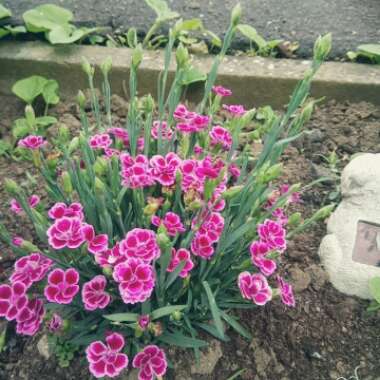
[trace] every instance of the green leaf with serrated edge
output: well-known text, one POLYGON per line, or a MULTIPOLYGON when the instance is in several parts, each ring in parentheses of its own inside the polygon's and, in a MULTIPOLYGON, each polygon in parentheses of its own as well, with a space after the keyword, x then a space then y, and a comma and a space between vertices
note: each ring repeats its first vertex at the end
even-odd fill
POLYGON ((176 331, 172 333, 169 332, 165 332, 157 338, 160 341, 169 345, 172 345, 185 348, 198 348, 202 347, 207 346, 207 342, 206 342, 202 340, 189 337, 186 336, 176 331))
POLYGON ((104 318, 115 322, 137 322, 139 317, 139 314, 135 313, 117 313, 113 314, 103 315, 104 318))
POLYGON ((73 15, 71 11, 53 4, 46 4, 35 7, 35 8, 27 11, 23 14, 23 18, 27 28, 31 33, 45 32, 53 29, 60 25, 67 27, 69 22, 73 19, 73 15))
POLYGON ((210 310, 214 321, 215 326, 220 336, 224 338, 224 329, 220 311, 217 305, 213 294, 209 285, 207 281, 203 281, 202 284, 206 292, 210 310))
POLYGON ((161 318, 165 316, 170 315, 175 312, 184 310, 187 306, 188 305, 174 305, 172 306, 167 306, 154 310, 151 314, 151 319, 154 320, 161 318))
POLYGON ((31 104, 35 98, 41 94, 44 87, 48 80, 42 76, 35 75, 22 79, 16 82, 12 87, 12 92, 17 96, 26 102, 26 103, 31 104))
POLYGON ((12 12, 8 9, 2 5, 0 3, 0 19, 4 18, 9 17, 12 15, 12 12))
POLYGON ((379 303, 380 303, 380 277, 376 277, 369 280, 369 286, 370 292, 373 298, 379 303))
POLYGON ((221 315, 224 320, 237 332, 244 337, 250 340, 252 339, 252 335, 250 334, 248 330, 247 330, 238 322, 232 317, 230 316, 225 312, 221 311, 221 315))

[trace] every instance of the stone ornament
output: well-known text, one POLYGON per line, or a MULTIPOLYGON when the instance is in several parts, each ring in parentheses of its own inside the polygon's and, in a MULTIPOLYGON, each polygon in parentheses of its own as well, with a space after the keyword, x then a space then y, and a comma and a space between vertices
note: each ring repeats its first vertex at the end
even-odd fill
POLYGON ((329 219, 327 229, 327 235, 323 238, 319 251, 320 257, 333 285, 340 291, 349 295, 354 295, 367 299, 371 298, 368 285, 369 279, 380 275, 380 154, 365 153, 355 157, 345 168, 342 173, 341 181, 342 201, 329 219))

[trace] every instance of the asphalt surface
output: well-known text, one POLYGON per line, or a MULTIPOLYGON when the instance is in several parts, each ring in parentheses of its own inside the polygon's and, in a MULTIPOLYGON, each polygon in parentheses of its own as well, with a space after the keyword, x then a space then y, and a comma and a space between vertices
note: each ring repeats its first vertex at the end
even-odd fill
MULTIPOLYGON (((331 32, 333 36, 333 49, 331 57, 342 57, 348 50, 353 50, 359 45, 365 43, 380 43, 380 0, 241 0, 243 11, 242 21, 253 26, 267 39, 282 39, 300 42, 300 48, 297 54, 302 57, 311 56, 314 39, 320 34, 331 32)), ((57 4, 73 11, 77 24, 108 26, 118 30, 123 30, 132 26, 137 27, 139 31, 146 32, 154 19, 154 13, 143 0, 4 0, 1 2, 13 11, 13 23, 19 23, 23 12, 36 6, 48 2, 57 4)), ((200 17, 207 28, 222 36, 228 25, 230 12, 237 0, 169 0, 170 7, 178 12, 185 18, 200 17)))

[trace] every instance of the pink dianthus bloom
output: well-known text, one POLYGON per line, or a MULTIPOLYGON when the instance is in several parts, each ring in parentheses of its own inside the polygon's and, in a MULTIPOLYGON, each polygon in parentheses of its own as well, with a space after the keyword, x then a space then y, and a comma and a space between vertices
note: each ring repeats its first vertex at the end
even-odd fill
MULTIPOLYGON (((10 203, 11 207, 11 210, 17 214, 21 213, 23 209, 22 208, 20 204, 16 199, 12 199, 10 203)), ((29 207, 33 209, 38 205, 40 201, 40 197, 37 195, 33 195, 29 197, 28 202, 29 207)))
POLYGON ((161 132, 161 136, 162 140, 171 140, 172 136, 173 136, 173 132, 170 127, 169 127, 167 122, 163 121, 162 120, 161 124, 159 120, 155 121, 154 120, 151 131, 151 135, 154 139, 158 140, 161 132))
POLYGON ((162 221, 162 222, 166 229, 169 236, 174 236, 178 233, 181 233, 185 231, 185 229, 182 222, 181 221, 180 216, 175 213, 171 212, 167 212, 164 217, 162 221))
POLYGON ((124 262, 119 264, 114 268, 113 275, 114 280, 119 283, 119 291, 125 304, 134 304, 138 302, 143 302, 151 296, 155 283, 155 275, 152 266, 139 259, 131 258, 124 262))
POLYGON ((228 168, 228 170, 231 176, 236 179, 240 177, 241 172, 239 168, 236 164, 230 164, 228 168))
POLYGON ((275 217, 277 222, 283 226, 287 224, 288 222, 288 218, 286 214, 285 213, 283 208, 277 208, 272 212, 272 216, 275 217))
POLYGON ((84 219, 83 208, 81 204, 75 202, 67 206, 67 205, 61 202, 58 202, 49 210, 48 215, 51 219, 59 219, 65 217, 74 217, 78 218, 82 221, 84 219))
POLYGON ((217 241, 208 235, 210 234, 202 233, 198 231, 193 239, 191 243, 191 250, 193 254, 207 260, 211 258, 215 251, 213 245, 213 244, 217 241))
POLYGON ((36 298, 28 301, 27 305, 21 310, 17 318, 17 322, 16 331, 19 334, 31 336, 35 335, 39 329, 45 315, 45 311, 44 306, 42 300, 36 298))
POLYGON ((290 307, 295 307, 295 300, 292 287, 289 283, 286 283, 282 277, 278 275, 277 280, 279 286, 280 294, 282 301, 284 304, 290 307))
POLYGON ((271 250, 269 246, 265 242, 254 241, 250 246, 251 259, 253 264, 259 268, 262 273, 266 276, 270 276, 276 271, 277 265, 275 261, 266 257, 271 250))
POLYGON ((181 185, 183 192, 187 192, 190 190, 195 190, 201 193, 203 192, 204 180, 197 175, 196 170, 199 165, 199 161, 192 159, 187 159, 182 162, 180 169, 182 176, 182 180, 181 185))
POLYGON ((45 276, 53 264, 53 261, 40 253, 36 252, 37 253, 31 253, 30 255, 22 257, 15 262, 14 267, 14 271, 11 276, 10 279, 11 282, 21 282, 28 288, 34 283, 42 280, 45 276))
POLYGON ((20 140, 19 139, 18 146, 21 147, 28 149, 35 150, 40 148, 47 144, 45 140, 44 140, 42 136, 30 135, 26 137, 20 140))
POLYGON ((66 247, 72 249, 78 248, 85 240, 84 234, 82 228, 82 223, 80 219, 76 217, 71 218, 67 217, 63 217, 54 221, 54 223, 47 231, 49 245, 58 250, 66 247))
POLYGON ((286 231, 280 223, 270 220, 265 220, 263 224, 259 224, 257 230, 261 241, 267 243, 270 249, 277 250, 281 252, 285 251, 286 247, 286 231))
POLYGON ((217 95, 221 97, 227 97, 232 95, 232 91, 231 90, 220 85, 216 86, 213 86, 212 91, 217 95))
MULTIPOLYGON (((300 203, 301 201, 301 196, 299 192, 293 192, 288 200, 288 203, 300 203)), ((282 184, 280 187, 279 191, 280 195, 284 195, 288 193, 290 189, 290 185, 288 184, 282 184)))
POLYGON ((152 169, 151 172, 153 178, 163 186, 170 186, 174 184, 176 180, 176 173, 181 164, 181 159, 173 152, 169 152, 165 157, 158 155, 153 156, 150 160, 150 164, 152 169))
POLYGON ((115 157, 119 157, 121 153, 119 150, 111 148, 105 148, 104 151, 105 156, 108 158, 115 157))
POLYGON ((115 137, 123 141, 128 141, 129 143, 129 136, 127 130, 123 128, 117 127, 112 127, 107 130, 107 133, 114 135, 115 137))
POLYGON ((177 267, 179 265, 183 262, 185 262, 185 264, 182 270, 180 271, 179 276, 183 278, 187 277, 190 271, 193 269, 194 265, 193 261, 191 260, 191 256, 189 251, 185 248, 181 248, 177 250, 174 248, 172 248, 171 255, 172 255, 171 260, 167 268, 168 273, 169 272, 173 272, 177 267))
POLYGON ((24 239, 22 237, 18 236, 14 236, 12 239, 12 244, 17 247, 21 247, 24 241, 24 239))
POLYGON ((89 146, 93 149, 102 149, 109 148, 112 143, 112 140, 108 134, 104 133, 105 134, 97 134, 93 136, 89 139, 89 146))
POLYGON ((147 315, 143 315, 139 316, 138 320, 138 324, 140 328, 144 331, 149 325, 150 321, 150 316, 146 314, 147 315))
POLYGON ((89 369, 92 375, 97 378, 110 377, 112 378, 118 376, 128 365, 128 356, 121 352, 125 344, 123 336, 118 333, 112 333, 106 337, 106 345, 101 341, 97 341, 93 342, 87 347, 86 352, 87 359, 89 363, 89 369))
POLYGON ((247 112, 246 111, 243 105, 228 105, 224 104, 223 107, 226 110, 231 114, 238 117, 243 115, 247 112))
POLYGON ((96 254, 104 251, 107 250, 108 246, 108 235, 104 234, 95 235, 95 231, 93 226, 88 224, 87 224, 82 227, 82 229, 83 233, 86 241, 87 241, 87 245, 88 251, 94 254, 96 254))
POLYGON ((251 274, 248 272, 241 272, 238 277, 238 285, 240 289, 243 298, 251 300, 256 304, 261 306, 265 304, 272 299, 272 291, 268 284, 267 279, 261 274, 251 274))
POLYGON ((79 290, 78 281, 79 283, 79 274, 74 268, 70 268, 65 271, 59 268, 52 271, 48 276, 48 284, 44 290, 44 294, 48 301, 60 304, 67 304, 71 303, 73 299, 79 290))
POLYGON ((4 284, 0 285, 0 317, 5 317, 9 322, 17 318, 23 308, 27 305, 28 301, 26 294, 27 287, 21 282, 14 282, 10 285, 4 284))
POLYGON ((220 126, 214 126, 210 132, 209 131, 209 135, 211 139, 211 146, 215 146, 220 145, 223 149, 228 150, 231 148, 232 144, 232 137, 230 132, 226 129, 220 126))
POLYGON ((213 160, 213 158, 209 155, 205 157, 204 156, 203 160, 199 161, 198 165, 195 170, 196 175, 202 180, 204 181, 207 179, 216 179, 219 175, 221 171, 224 167, 224 162, 220 159, 213 160))
POLYGON ((134 357, 132 364, 134 368, 139 368, 138 380, 152 380, 157 377, 162 377, 166 373, 167 367, 166 355, 162 349, 155 345, 148 345, 134 357))
POLYGON ((160 249, 157 243, 156 236, 155 232, 151 230, 147 229, 135 228, 127 233, 125 238, 120 243, 120 250, 121 254, 128 258, 136 258, 148 263, 154 260, 160 256, 160 249))
POLYGON ((50 332, 54 333, 60 330, 63 326, 63 320, 61 316, 59 314, 55 313, 54 313, 51 318, 48 324, 48 328, 50 332))
POLYGON ((185 105, 181 104, 179 104, 176 108, 173 114, 173 117, 178 121, 185 121, 193 118, 196 114, 197 113, 189 111, 185 105))
POLYGON ((111 299, 110 295, 105 291, 105 286, 106 288, 107 282, 105 276, 101 275, 97 275, 90 281, 83 284, 82 291, 82 299, 86 310, 92 311, 96 309, 104 309, 109 303, 111 299))
POLYGON ((122 181, 122 185, 133 189, 146 187, 154 184, 154 180, 151 173, 151 169, 149 166, 149 161, 147 157, 143 155, 139 154, 134 158, 128 154, 121 154, 120 158, 122 170, 121 173, 123 179, 122 181))
POLYGON ((102 267, 113 267, 120 263, 125 261, 126 257, 125 256, 121 254, 120 249, 119 243, 115 243, 117 244, 112 248, 106 250, 95 254, 95 261, 102 267))

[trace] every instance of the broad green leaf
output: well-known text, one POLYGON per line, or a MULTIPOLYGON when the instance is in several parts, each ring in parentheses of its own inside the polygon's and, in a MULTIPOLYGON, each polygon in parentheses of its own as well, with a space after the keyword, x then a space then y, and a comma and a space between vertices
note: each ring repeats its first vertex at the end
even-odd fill
POLYGON ((45 127, 49 126, 57 122, 57 120, 55 117, 49 116, 41 116, 36 118, 36 123, 38 126, 45 127))
POLYGON ((68 24, 73 18, 72 12, 68 10, 53 4, 45 4, 36 7, 36 8, 26 11, 23 15, 23 17, 27 30, 33 33, 44 32, 51 30, 55 28, 59 25, 63 26, 68 24))
POLYGON ((4 6, 0 4, 0 19, 4 18, 9 17, 12 15, 12 12, 8 9, 4 7, 4 6))
POLYGON ((15 121, 12 128, 12 132, 13 136, 17 139, 21 138, 25 136, 30 133, 30 128, 25 118, 21 118, 16 120, 15 121))
POLYGON ((41 76, 35 75, 30 77, 22 79, 18 81, 14 84, 12 88, 12 92, 17 96, 26 102, 26 103, 31 104, 35 98, 41 94, 44 87, 47 82, 47 79, 41 76))
POLYGON ((209 30, 205 30, 204 32, 210 37, 211 37, 211 44, 217 47, 221 48, 222 46, 222 42, 220 38, 213 32, 209 30))
POLYGON ((115 322, 134 322, 138 321, 139 315, 140 314, 134 313, 117 313, 113 314, 103 315, 104 318, 115 322))
POLYGON ((77 41, 89 35, 94 32, 99 31, 100 28, 81 28, 77 29, 71 25, 68 27, 64 25, 59 25, 54 28, 49 32, 47 34, 47 38, 51 44, 69 44, 77 41))
POLYGON ((59 101, 58 90, 59 86, 57 81, 55 80, 48 80, 43 88, 42 93, 42 95, 44 99, 47 104, 57 104, 59 101))
POLYGON ((10 34, 9 30, 8 30, 4 28, 0 28, 0 39, 4 37, 9 34, 10 34))
POLYGON ((160 22, 161 21, 165 21, 177 18, 179 15, 177 12, 171 11, 166 2, 167 1, 161 0, 145 0, 146 4, 155 11, 160 22))
POLYGON ((193 18, 195 19, 190 19, 181 21, 176 24, 176 28, 179 30, 183 30, 187 31, 192 30, 198 30, 202 28, 203 26, 202 21, 198 18, 193 18))
POLYGON ((225 337, 224 332, 224 328, 223 323, 221 317, 221 313, 217 305, 213 294, 209 285, 207 281, 203 281, 202 284, 206 292, 207 297, 208 299, 209 305, 214 322, 216 328, 220 336, 223 338, 225 337))
POLYGON ((378 56, 380 57, 380 44, 365 44, 358 46, 358 52, 363 52, 367 54, 378 56))
POLYGON ((8 31, 11 35, 16 36, 14 35, 22 34, 27 32, 26 28, 23 26, 11 26, 8 25, 4 26, 4 29, 8 31))
POLYGON ((157 338, 160 341, 169 345, 174 345, 179 347, 188 348, 198 348, 203 347, 207 345, 207 342, 206 342, 202 340, 189 337, 186 336, 178 332, 172 332, 174 333, 167 332, 165 332, 157 338))
POLYGON ((201 81, 205 81, 207 77, 206 74, 204 74, 197 69, 193 67, 191 67, 187 70, 186 70, 182 77, 181 81, 181 85, 185 86, 190 84, 193 83, 201 81))
POLYGON ((369 280, 369 286, 370 292, 373 298, 379 303, 380 303, 380 277, 376 277, 369 280))
POLYGON ((237 28, 242 34, 256 44, 260 50, 261 49, 264 48, 267 44, 264 38, 263 38, 257 33, 256 29, 251 26, 247 24, 239 24, 237 28))
POLYGON ((172 306, 167 306, 154 310, 151 315, 151 319, 154 320, 158 319, 171 314, 177 311, 179 311, 183 310, 188 306, 186 305, 174 305, 172 306))

